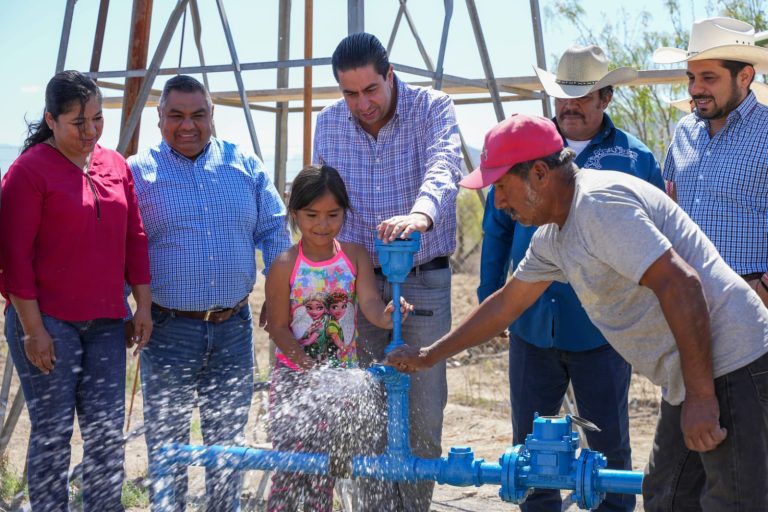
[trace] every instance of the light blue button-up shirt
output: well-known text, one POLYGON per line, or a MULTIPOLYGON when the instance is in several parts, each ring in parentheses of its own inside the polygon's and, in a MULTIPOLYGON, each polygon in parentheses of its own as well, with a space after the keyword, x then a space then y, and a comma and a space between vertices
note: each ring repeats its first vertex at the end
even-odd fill
POLYGON ((255 249, 262 249, 266 273, 273 259, 291 244, 285 220, 285 208, 280 196, 264 170, 262 162, 254 155, 243 152, 237 145, 212 138, 201 155, 194 160, 181 155, 164 142, 128 159, 133 173, 137 197, 149 243, 153 301, 164 307, 188 311, 199 311, 220 307, 233 307, 251 292, 256 278, 255 249))
POLYGON ((740 275, 766 271, 768 267, 768 107, 758 103, 751 91, 742 103, 728 115, 725 126, 711 138, 709 134, 709 122, 692 114, 683 118, 677 127, 665 161, 664 177, 675 184, 678 203, 699 226, 714 244, 725 261, 740 275))
POLYGON ((342 99, 324 109, 318 116, 315 134, 314 161, 328 165, 338 170, 347 187, 352 207, 338 239, 364 245, 378 266, 378 257, 375 250, 376 225, 396 215, 407 215, 414 212, 424 213, 432 219, 434 228, 422 235, 420 249, 414 256, 414 265, 419 265, 437 257, 453 254, 456 243, 456 210, 457 184, 461 177, 461 157, 460 141, 453 103, 449 96, 439 91, 408 85, 395 77, 397 103, 394 115, 375 138, 363 130, 342 99))

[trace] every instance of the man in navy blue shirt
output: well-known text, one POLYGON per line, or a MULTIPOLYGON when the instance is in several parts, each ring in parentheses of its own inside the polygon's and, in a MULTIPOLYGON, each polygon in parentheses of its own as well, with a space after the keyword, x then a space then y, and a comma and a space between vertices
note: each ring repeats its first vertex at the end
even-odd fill
MULTIPOLYGON (((589 319, 570 285, 554 282, 542 295, 510 328, 509 376, 514 444, 522 444, 532 428, 534 414, 558 415, 568 386, 572 382, 579 415, 595 423, 602 430, 585 432, 590 448, 606 454, 609 468, 632 469, 629 435, 627 398, 632 368, 611 346, 589 319)), ((576 164, 582 169, 617 170, 636 176, 664 189, 659 165, 649 149, 635 137, 616 128, 605 111, 612 98, 614 85, 633 81, 637 75, 636 69, 619 68, 609 72, 607 58, 598 46, 585 47, 573 46, 562 55, 556 75, 537 68, 536 72, 547 94, 555 98, 555 123, 566 145, 577 153, 576 164)), ((478 295, 480 303, 505 284, 511 262, 516 266, 522 260, 537 227, 520 225, 494 206, 495 187, 491 187, 487 198, 483 224, 484 234, 478 295)), ((523 511, 561 511, 560 491, 540 490, 531 495, 521 507, 523 511)), ((634 495, 609 494, 597 510, 604 511, 634 511, 634 495)))

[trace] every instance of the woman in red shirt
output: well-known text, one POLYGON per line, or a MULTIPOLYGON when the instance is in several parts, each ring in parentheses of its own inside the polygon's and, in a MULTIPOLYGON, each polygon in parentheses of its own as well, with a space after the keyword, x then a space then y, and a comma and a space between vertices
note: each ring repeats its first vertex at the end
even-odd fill
POLYGON ((44 118, 31 125, 23 149, 2 180, 2 203, 0 207, 0 286, 7 301, 5 331, 14 365, 19 375, 31 422, 28 462, 29 497, 33 510, 67 510, 68 497, 67 475, 70 462, 70 446, 75 410, 83 440, 83 504, 85 510, 122 510, 120 499, 123 476, 122 426, 124 421, 125 349, 123 320, 127 315, 123 293, 125 281, 131 286, 138 307, 133 319, 134 337, 128 342, 142 348, 152 331, 150 280, 147 242, 136 201, 132 177, 123 156, 96 144, 102 133, 101 93, 93 80, 73 70, 56 74, 47 85, 44 118))

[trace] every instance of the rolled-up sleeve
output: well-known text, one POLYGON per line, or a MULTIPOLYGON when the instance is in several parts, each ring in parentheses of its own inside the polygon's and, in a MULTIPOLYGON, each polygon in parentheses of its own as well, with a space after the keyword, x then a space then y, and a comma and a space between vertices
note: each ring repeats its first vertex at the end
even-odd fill
POLYGON ((35 173, 18 164, 13 164, 2 181, 2 203, 0 207, 0 245, 2 257, 2 270, 4 291, 24 299, 31 300, 39 298, 34 267, 35 255, 35 241, 38 235, 42 217, 46 183, 35 173))
POLYGON ((458 193, 458 183, 462 177, 461 164, 462 160, 460 138, 453 103, 450 97, 446 96, 437 97, 432 103, 427 118, 426 137, 426 154, 424 178, 411 212, 417 212, 426 214, 431 218, 434 224, 438 224, 446 209, 455 209, 455 200, 458 193))
POLYGON ((126 257, 125 262, 125 281, 131 285, 139 285, 150 284, 151 279, 149 266, 148 241, 143 225, 137 201, 132 174, 126 162, 124 185, 127 208, 126 257))

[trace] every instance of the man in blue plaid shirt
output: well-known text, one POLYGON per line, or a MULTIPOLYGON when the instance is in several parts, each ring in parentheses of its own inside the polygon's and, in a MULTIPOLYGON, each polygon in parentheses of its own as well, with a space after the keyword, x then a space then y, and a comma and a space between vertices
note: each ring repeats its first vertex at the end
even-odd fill
MULTIPOLYGON (((352 210, 339 236, 340 240, 364 244, 373 258, 379 288, 385 301, 390 300, 390 292, 381 273, 374 245, 376 237, 390 241, 418 230, 422 233, 421 248, 414 256, 414 267, 402 287, 402 294, 418 310, 403 326, 403 339, 413 346, 427 346, 449 331, 451 324, 451 272, 448 259, 455 249, 456 221, 455 204, 461 164, 460 141, 452 100, 441 92, 406 84, 395 76, 386 51, 377 38, 368 33, 351 34, 339 43, 332 57, 333 72, 344 97, 319 113, 315 134, 314 161, 334 167, 341 173, 350 194, 352 210)), ((447 399, 445 363, 415 375, 411 382, 410 399, 410 444, 415 455, 432 458, 440 456, 443 412, 447 399)), ((362 510, 382 510, 428 511, 434 483, 398 484, 365 480, 361 485, 362 510)), ((384 349, 390 340, 391 332, 372 326, 361 314, 358 318, 358 355, 363 366, 384 358, 384 349)), ((376 449, 384 449, 385 435, 376 449)))
POLYGON ((688 51, 674 48, 659 48, 654 54, 654 60, 660 63, 687 62, 688 90, 693 101, 693 113, 683 118, 677 127, 665 161, 664 178, 668 181, 671 194, 712 241, 726 262, 754 288, 764 303, 768 303, 768 245, 768 107, 759 103, 749 88, 757 72, 768 72, 768 49, 754 45, 754 28, 749 24, 732 18, 712 18, 694 22, 688 51))
MULTIPOLYGON (((165 84, 158 109, 162 142, 130 159, 140 209, 149 241, 153 321, 156 327, 147 346, 141 351, 141 372, 150 478, 156 478, 157 450, 167 443, 188 443, 193 405, 198 402, 203 439, 208 446, 242 444, 253 391, 252 315, 247 301, 256 279, 255 249, 262 249, 265 275, 274 258, 290 246, 283 201, 256 156, 243 152, 236 145, 211 137, 213 108, 209 94, 198 80, 188 76, 175 76, 165 84)), ((241 474, 227 469, 206 468, 206 511, 240 511, 241 474)), ((186 467, 180 466, 172 469, 170 481, 154 481, 150 489, 152 498, 157 485, 174 485, 173 503, 152 503, 152 510, 186 511, 186 467)))

